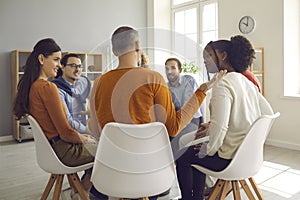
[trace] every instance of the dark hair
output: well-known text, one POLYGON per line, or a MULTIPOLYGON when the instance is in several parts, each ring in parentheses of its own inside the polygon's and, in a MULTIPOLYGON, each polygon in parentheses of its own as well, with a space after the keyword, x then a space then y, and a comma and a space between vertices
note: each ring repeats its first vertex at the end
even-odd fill
MULTIPOLYGON (((66 66, 67 62, 70 57, 74 57, 80 59, 79 55, 72 53, 64 55, 60 62, 61 62, 61 65, 66 66)), ((57 78, 61 76, 62 76, 63 73, 61 68, 59 68, 57 72, 57 74, 55 78, 57 78)))
POLYGON ((141 66, 145 68, 149 68, 149 64, 148 57, 144 51, 142 51, 141 54, 141 66))
POLYGON ((243 36, 239 35, 235 36, 232 36, 230 40, 232 44, 232 48, 231 53, 233 55, 232 58, 232 64, 234 68, 235 68, 237 72, 242 72, 246 70, 252 64, 253 60, 255 57, 255 51, 252 46, 249 40, 243 36))
POLYGON ((168 63, 166 62, 173 61, 177 62, 178 69, 181 69, 182 67, 182 65, 179 59, 175 58, 169 58, 165 61, 165 65, 168 63))
POLYGON ((36 81, 40 75, 41 71, 41 65, 39 61, 38 56, 41 54, 46 57, 47 57, 55 52, 61 51, 61 49, 52 38, 48 38, 40 40, 34 47, 33 50, 27 59, 26 63, 23 68, 24 68, 24 73, 20 80, 18 84, 16 97, 14 107, 14 113, 16 117, 17 120, 29 113, 29 95, 30 89, 34 81, 36 81))
POLYGON ((220 50, 218 51, 222 52, 226 51, 227 53, 228 60, 227 60, 235 70, 237 72, 243 72, 252 64, 253 60, 255 57, 255 52, 249 40, 243 36, 239 35, 231 37, 230 41, 226 40, 219 40, 212 42, 210 42, 206 45, 211 47, 214 51, 216 50, 220 50))
POLYGON ((79 55, 72 53, 64 55, 62 59, 61 60, 61 65, 66 66, 67 62, 70 57, 74 57, 80 59, 79 55))

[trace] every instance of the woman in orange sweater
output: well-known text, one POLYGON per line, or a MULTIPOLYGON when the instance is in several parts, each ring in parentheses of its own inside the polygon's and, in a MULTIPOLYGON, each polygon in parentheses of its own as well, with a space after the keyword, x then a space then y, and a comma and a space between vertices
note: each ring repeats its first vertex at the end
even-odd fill
MULTIPOLYGON (((66 109, 60 99, 58 90, 55 84, 47 80, 56 76, 58 70, 61 66, 60 61, 62 56, 61 49, 52 38, 47 38, 40 41, 35 46, 24 67, 24 73, 18 85, 18 93, 15 101, 14 112, 16 119, 20 119, 28 114, 32 115, 36 119, 57 155, 60 160, 66 165, 71 166, 78 166, 93 161, 97 146, 97 142, 90 136, 81 134, 72 128, 67 121, 66 109)), ((86 176, 82 181, 86 190, 90 189, 91 184, 89 180, 91 169, 86 172, 86 176)))

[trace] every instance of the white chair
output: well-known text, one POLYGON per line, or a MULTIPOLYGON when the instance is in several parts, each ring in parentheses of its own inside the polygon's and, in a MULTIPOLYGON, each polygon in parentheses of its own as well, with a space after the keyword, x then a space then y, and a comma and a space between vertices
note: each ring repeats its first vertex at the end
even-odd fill
POLYGON ((278 112, 273 115, 264 115, 258 118, 252 125, 242 143, 233 158, 229 165, 223 170, 218 172, 210 170, 201 166, 197 165, 191 165, 196 169, 206 174, 217 178, 218 179, 216 183, 212 192, 209 197, 209 200, 215 200, 219 196, 220 200, 224 199, 231 191, 231 189, 228 193, 228 189, 230 182, 232 185, 233 195, 235 200, 237 199, 241 199, 240 195, 239 184, 241 185, 249 199, 255 200, 255 198, 251 191, 251 190, 246 181, 247 178, 252 186, 255 192, 259 199, 263 199, 262 195, 259 190, 253 178, 252 177, 259 171, 262 166, 263 162, 263 150, 265 141, 274 121, 281 114, 278 112))
POLYGON ((160 194, 170 189, 175 180, 176 174, 172 152, 166 128, 161 122, 156 122, 145 124, 124 124, 112 122, 105 125, 101 134, 97 151, 91 179, 95 188, 100 192, 111 197, 124 198, 142 198, 160 194))
POLYGON ((29 122, 31 126, 34 138, 35 144, 37 161, 40 167, 45 171, 51 174, 50 178, 46 187, 42 195, 41 200, 46 200, 55 182, 56 182, 53 197, 54 200, 58 200, 60 196, 64 175, 66 174, 68 178, 69 183, 78 190, 79 193, 83 200, 89 200, 88 193, 84 191, 84 189, 77 174, 79 172, 91 168, 94 162, 75 167, 70 167, 65 165, 60 161, 43 132, 37 121, 30 115, 26 117, 29 122))

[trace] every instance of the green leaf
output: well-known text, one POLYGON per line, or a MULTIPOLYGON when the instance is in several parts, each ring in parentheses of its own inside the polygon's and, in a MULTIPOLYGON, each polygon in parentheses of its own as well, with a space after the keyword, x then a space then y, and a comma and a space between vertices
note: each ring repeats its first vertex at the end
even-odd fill
POLYGON ((182 66, 183 70, 184 73, 188 73, 195 74, 200 71, 201 67, 194 64, 194 62, 186 63, 188 62, 183 62, 182 66))

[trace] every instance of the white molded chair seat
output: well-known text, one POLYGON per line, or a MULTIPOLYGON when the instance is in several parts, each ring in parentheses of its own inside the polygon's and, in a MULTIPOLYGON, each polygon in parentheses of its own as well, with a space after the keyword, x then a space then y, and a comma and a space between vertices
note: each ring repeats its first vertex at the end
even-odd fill
POLYGON ((59 199, 60 194, 64 176, 66 174, 68 178, 70 185, 74 186, 78 191, 83 200, 89 200, 88 194, 84 190, 79 178, 77 172, 83 171, 92 167, 93 166, 93 162, 78 166, 74 167, 70 167, 63 164, 59 159, 50 144, 47 138, 36 120, 30 115, 26 116, 26 117, 29 122, 32 129, 33 134, 35 143, 36 151, 37 162, 41 169, 51 174, 50 178, 42 196, 41 199, 47 199, 48 196, 56 180, 56 184, 53 196, 53 199, 59 199))
POLYGON ((174 182, 176 174, 175 169, 172 152, 167 131, 163 123, 157 122, 146 124, 124 124, 112 122, 105 125, 102 131, 96 155, 91 179, 95 188, 100 192, 109 196, 123 198, 139 198, 153 196, 164 192, 171 188, 174 182))
POLYGON ((213 190, 208 199, 213 200, 219 195, 220 199, 224 199, 228 194, 227 189, 231 181, 233 191, 234 199, 240 199, 240 195, 238 181, 246 193, 249 199, 255 199, 246 181, 248 178, 255 192, 259 199, 263 199, 263 198, 253 178, 252 177, 259 171, 262 166, 263 162, 263 150, 265 141, 269 133, 273 123, 276 118, 281 114, 278 112, 272 115, 264 115, 260 117, 253 123, 239 148, 235 154, 232 160, 228 166, 224 170, 217 172, 198 165, 191 165, 196 169, 208 175, 218 178, 213 190))

